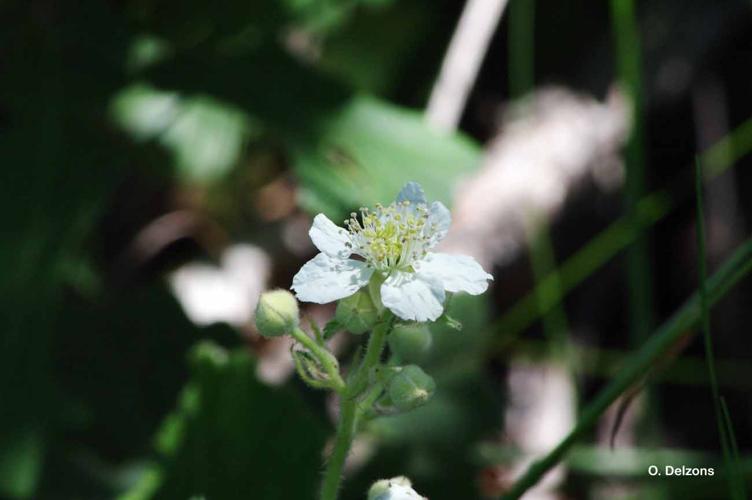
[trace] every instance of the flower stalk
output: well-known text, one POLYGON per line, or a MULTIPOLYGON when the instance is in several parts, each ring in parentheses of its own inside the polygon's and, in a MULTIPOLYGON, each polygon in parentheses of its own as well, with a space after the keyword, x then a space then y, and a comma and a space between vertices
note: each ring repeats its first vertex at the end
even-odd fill
POLYGON ((341 394, 340 403, 340 415, 333 450, 327 463, 321 493, 321 500, 336 500, 340 485, 344 463, 351 447, 357 424, 357 410, 359 397, 367 388, 370 375, 379 364, 394 319, 392 315, 387 312, 381 322, 377 324, 370 336, 365 355, 341 394))

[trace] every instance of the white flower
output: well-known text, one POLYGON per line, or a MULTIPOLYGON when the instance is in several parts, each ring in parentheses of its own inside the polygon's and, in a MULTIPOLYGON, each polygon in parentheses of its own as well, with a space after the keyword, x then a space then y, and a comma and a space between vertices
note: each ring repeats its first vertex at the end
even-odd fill
POLYGON ((416 182, 408 182, 393 203, 386 207, 379 205, 373 211, 363 207, 359 218, 354 212, 345 223, 347 230, 337 226, 323 214, 316 215, 309 233, 312 241, 321 252, 303 266, 293 279, 292 287, 300 301, 326 303, 349 296, 368 283, 374 273, 380 273, 384 279, 380 289, 382 304, 404 320, 433 321, 442 315, 446 292, 465 292, 475 295, 483 293, 492 279, 472 257, 429 252, 447 234, 451 219, 448 209, 440 202, 427 203, 422 189, 416 182))
POLYGON ((414 490, 409 479, 403 476, 399 476, 388 480, 380 480, 373 484, 369 491, 367 500, 427 500, 423 497, 414 490))

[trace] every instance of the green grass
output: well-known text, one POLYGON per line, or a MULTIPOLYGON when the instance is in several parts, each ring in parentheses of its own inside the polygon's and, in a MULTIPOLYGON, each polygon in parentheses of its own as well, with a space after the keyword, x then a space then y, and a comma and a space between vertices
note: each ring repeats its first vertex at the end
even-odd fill
POLYGON ((744 466, 740 456, 733 426, 728 408, 725 399, 721 395, 720 400, 720 405, 723 416, 723 427, 730 450, 731 459, 730 461, 731 467, 728 471, 729 474, 733 497, 738 498, 743 500, 747 498, 746 489, 743 472, 744 466))
POLYGON ((536 296, 539 310, 541 315, 544 333, 550 344, 551 348, 555 354, 562 354, 567 352, 569 323, 563 304, 559 303, 549 307, 552 299, 561 295, 561 288, 560 277, 557 271, 557 267, 554 247, 550 237, 549 226, 546 220, 542 218, 534 222, 531 221, 528 225, 529 230, 528 237, 531 264, 536 284, 540 284, 551 275, 549 286, 535 288, 538 292, 536 296))
MULTIPOLYGON (((643 138, 643 110, 642 97, 640 39, 636 17, 634 0, 611 0, 611 18, 616 48, 617 72, 621 87, 628 97, 631 108, 630 113, 633 123, 625 150, 626 170, 624 192, 624 203, 627 213, 632 212, 645 194, 646 172, 643 138)), ((637 345, 647 337, 652 325, 652 285, 648 233, 644 231, 636 235, 627 250, 627 285, 629 297, 630 331, 633 345, 637 345)))
MULTIPOLYGON (((560 354, 565 352, 569 322, 563 304, 548 305, 550 301, 548 294, 561 295, 555 251, 550 235, 549 224, 546 214, 534 214, 527 222, 526 228, 531 267, 536 285, 536 298, 538 305, 538 311, 542 319, 544 332, 551 345, 552 352, 560 354), (552 277, 548 286, 540 286, 548 276, 552 277)), ((535 0, 512 0, 509 5, 508 54, 509 59, 508 72, 509 94, 512 99, 522 99, 534 88, 535 78, 534 69, 535 53, 535 0)))
MULTIPOLYGON (((502 352, 515 342, 520 334, 563 300, 565 296, 635 240, 641 232, 657 223, 679 205, 681 197, 666 190, 660 190, 644 196, 633 210, 618 219, 593 238, 574 254, 562 262, 561 266, 539 282, 535 288, 512 305, 492 327, 498 334, 495 346, 495 352, 502 352), (546 296, 545 304, 538 301, 541 296, 546 296)), ((752 151, 752 119, 749 119, 700 155, 704 182, 708 182, 724 172, 737 161, 752 151)))
POLYGON ((732 498, 736 500, 744 499, 744 487, 738 477, 738 450, 736 464, 732 456, 731 447, 736 448, 736 443, 731 444, 734 434, 730 424, 727 407, 725 413, 722 408, 722 401, 718 385, 714 352, 711 334, 710 313, 707 295, 706 270, 706 254, 703 191, 703 167, 698 157, 695 166, 696 224, 696 230, 698 257, 698 281, 701 316, 701 322, 709 381, 720 442, 732 498))
MULTIPOLYGON (((629 357, 629 351, 577 344, 573 344, 568 348, 579 373, 592 377, 605 379, 613 377, 629 357)), ((652 380, 657 383, 700 387, 709 385, 705 357, 685 355, 672 361, 670 365, 666 366, 652 374, 652 380)), ((752 365, 743 359, 716 359, 715 363, 717 371, 719 387, 725 387, 736 390, 752 390, 752 365)), ((517 344, 514 353, 515 358, 535 362, 546 359, 550 351, 550 343, 546 341, 526 339, 517 344)))
MULTIPOLYGON (((598 421, 607 408, 620 396, 642 380, 657 363, 665 359, 692 331, 700 321, 702 308, 699 293, 695 292, 676 313, 658 328, 603 390, 587 405, 583 409, 577 423, 567 436, 545 456, 531 465, 523 475, 502 498, 509 500, 519 498, 530 488, 536 484, 547 472, 563 459, 572 446, 578 442, 598 421)), ((706 281, 707 304, 709 308, 722 298, 745 276, 752 270, 752 239, 749 239, 723 264, 717 272, 706 281)))
POLYGON ((508 9, 508 57, 509 61, 508 74, 509 93, 512 98, 521 98, 534 88, 535 34, 535 0, 511 0, 508 9))

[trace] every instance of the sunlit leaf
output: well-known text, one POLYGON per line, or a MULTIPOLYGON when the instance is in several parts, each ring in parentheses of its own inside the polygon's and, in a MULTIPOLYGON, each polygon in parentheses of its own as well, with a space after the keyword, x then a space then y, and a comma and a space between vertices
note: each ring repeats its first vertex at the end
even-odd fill
POLYGON ((246 141, 254 129, 250 118, 241 110, 212 98, 202 96, 185 98, 174 92, 160 91, 144 84, 137 84, 125 89, 113 100, 112 111, 115 121, 137 140, 156 140, 171 151, 179 174, 188 180, 199 182, 208 182, 221 178, 239 159, 246 141))
POLYGON ((353 207, 391 201, 406 181, 417 181, 423 186, 429 198, 449 203, 455 182, 475 169, 479 162, 479 147, 463 136, 446 134, 431 130, 420 113, 399 107, 369 96, 360 95, 353 98, 331 117, 323 122, 314 145, 304 144, 298 147, 295 156, 295 169, 302 183, 300 203, 311 212, 323 212, 340 219, 353 207))

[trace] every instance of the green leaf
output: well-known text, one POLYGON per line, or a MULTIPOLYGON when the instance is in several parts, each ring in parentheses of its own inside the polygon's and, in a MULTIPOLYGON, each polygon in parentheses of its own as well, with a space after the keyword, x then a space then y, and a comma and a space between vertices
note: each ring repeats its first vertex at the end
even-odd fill
POLYGON ((270 388, 255 378, 255 364, 245 350, 227 351, 211 343, 202 343, 194 349, 192 356, 192 378, 183 395, 179 409, 165 421, 158 438, 158 449, 163 454, 161 466, 147 474, 146 479, 152 486, 136 485, 148 493, 140 497, 131 492, 129 498, 187 498, 194 496, 228 499, 262 498, 272 500, 313 498, 319 479, 321 452, 326 434, 326 428, 294 391, 287 388, 270 388), (150 495, 156 477, 160 483, 155 496, 150 495))
POLYGON ((178 173, 186 180, 205 183, 222 178, 238 161, 246 142, 256 129, 250 117, 236 107, 221 102, 213 98, 202 96, 186 98, 174 92, 160 91, 145 84, 135 84, 124 89, 113 99, 112 114, 115 121, 136 140, 156 140, 172 153, 178 173))
POLYGON ((23 498, 28 497, 33 490, 40 472, 43 446, 41 433, 34 429, 26 429, 16 433, 13 437, 4 443, 4 447, 0 456, 0 476, 2 480, 4 492, 10 496, 23 498))
POLYGON ((327 340, 334 336, 337 332, 342 330, 343 328, 339 321, 335 319, 330 319, 325 326, 323 332, 323 340, 327 340))
POLYGON ((370 8, 354 9, 347 23, 330 34, 324 41, 319 68, 357 89, 379 95, 391 95, 400 85, 405 86, 404 72, 410 69, 412 77, 409 83, 413 88, 425 88, 431 84, 437 61, 421 61, 430 71, 415 71, 415 53, 431 43, 430 36, 441 14, 441 9, 427 9, 418 2, 395 2, 391 0, 369 0, 370 8), (380 43, 372 43, 377 38, 380 43))
POLYGON ((335 219, 342 219, 354 207, 391 202, 404 184, 408 181, 417 181, 423 186, 429 199, 437 199, 449 204, 451 197, 451 189, 459 178, 473 171, 479 163, 480 152, 477 146, 465 136, 439 133, 430 129, 420 113, 395 106, 370 96, 360 95, 351 99, 320 126, 316 141, 298 144, 295 153, 295 169, 301 181, 300 203, 309 211, 326 213, 335 219))

